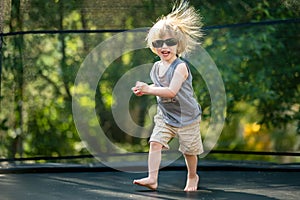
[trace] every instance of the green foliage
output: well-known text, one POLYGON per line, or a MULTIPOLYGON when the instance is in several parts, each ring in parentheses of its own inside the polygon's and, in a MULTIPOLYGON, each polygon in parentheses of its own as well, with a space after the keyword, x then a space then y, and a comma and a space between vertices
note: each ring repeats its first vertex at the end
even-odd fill
MULTIPOLYGON (((247 26, 217 29, 206 29, 202 45, 210 54, 220 71, 226 88, 227 102, 227 112, 226 125, 216 148, 235 150, 288 151, 299 151, 300 147, 299 137, 300 127, 300 98, 299 23, 247 26)), ((2 56, 0 132, 0 157, 77 155, 87 152, 75 128, 72 112, 72 89, 77 72, 86 55, 102 41, 112 36, 112 33, 63 33, 61 34, 32 34, 7 36, 1 52, 2 56)), ((150 26, 160 16, 169 12, 172 6, 171 1, 138 0, 100 1, 56 1, 52 0, 12 1, 4 0, 5 15, 3 31, 8 32, 38 30, 88 30, 131 29, 150 26)), ((121 131, 115 122, 111 110, 114 99, 112 92, 115 85, 122 75, 136 66, 146 63, 153 63, 157 58, 150 50, 146 49, 126 54, 116 60, 108 67, 100 81, 95 97, 96 102, 90 99, 82 99, 82 104, 95 107, 100 124, 109 138, 127 150, 137 152, 148 151, 146 139, 135 138, 121 131)), ((300 5, 293 1, 248 0, 236 1, 195 1, 190 2, 201 12, 205 26, 219 25, 299 18, 300 5)), ((130 112, 136 123, 142 126, 150 122, 147 112, 155 100, 151 97, 133 97, 130 101, 130 112)), ((202 77, 192 70, 196 95, 204 111, 202 128, 204 130, 210 118, 210 97, 202 77)), ((92 92, 83 88, 81 92, 92 92)))

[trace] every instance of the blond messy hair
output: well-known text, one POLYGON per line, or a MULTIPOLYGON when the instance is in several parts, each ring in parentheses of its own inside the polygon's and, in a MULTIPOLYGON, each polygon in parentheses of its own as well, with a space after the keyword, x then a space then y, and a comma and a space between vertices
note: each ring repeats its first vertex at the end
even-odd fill
POLYGON ((200 14, 196 11, 194 7, 189 6, 188 1, 182 0, 179 2, 175 3, 171 12, 166 16, 162 16, 152 27, 149 31, 146 40, 148 45, 153 52, 157 53, 155 49, 152 45, 153 41, 161 38, 168 34, 178 40, 178 44, 177 53, 179 55, 185 55, 194 49, 200 43, 199 39, 203 36, 201 29, 202 25, 201 18, 200 14))

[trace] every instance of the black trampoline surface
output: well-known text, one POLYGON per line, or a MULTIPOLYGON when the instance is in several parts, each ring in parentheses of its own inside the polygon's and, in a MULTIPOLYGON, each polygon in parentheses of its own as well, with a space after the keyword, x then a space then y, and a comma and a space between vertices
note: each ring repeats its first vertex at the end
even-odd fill
POLYGON ((199 166, 200 183, 198 191, 188 193, 183 191, 186 179, 186 171, 182 166, 166 168, 160 171, 158 191, 154 191, 132 184, 132 180, 146 176, 146 173, 131 173, 112 170, 99 170, 99 168, 81 168, 61 167, 59 171, 56 167, 43 168, 38 168, 31 170, 0 171, 0 200, 20 200, 28 199, 57 200, 70 199, 74 200, 85 199, 140 199, 144 200, 149 199, 165 199, 169 200, 182 199, 197 199, 244 200, 252 199, 257 200, 279 199, 286 200, 298 200, 300 197, 300 170, 299 165, 287 166, 279 166, 275 165, 242 167, 225 165, 223 164, 218 166, 217 164, 199 166))

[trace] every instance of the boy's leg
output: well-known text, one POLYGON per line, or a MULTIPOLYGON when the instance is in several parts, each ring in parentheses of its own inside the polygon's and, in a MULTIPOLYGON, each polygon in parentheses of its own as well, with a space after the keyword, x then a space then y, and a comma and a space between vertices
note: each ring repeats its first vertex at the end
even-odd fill
POLYGON ((198 187, 199 177, 197 174, 197 169, 198 159, 197 155, 186 155, 186 154, 184 155, 187 168, 188 172, 186 185, 184 189, 184 191, 196 191, 198 187))
POLYGON ((197 174, 198 156, 199 155, 204 152, 203 151, 203 147, 200 132, 200 122, 201 118, 199 117, 200 118, 193 123, 187 126, 181 128, 178 133, 180 146, 179 147, 179 151, 181 151, 184 155, 187 168, 188 172, 187 177, 186 187, 185 185, 184 191, 196 191, 198 187, 199 177, 197 174))
POLYGON ((161 153, 163 145, 157 142, 152 142, 151 141, 150 146, 148 161, 148 177, 142 179, 136 180, 133 181, 134 184, 140 185, 148 188, 154 190, 156 190, 158 185, 158 174, 161 161, 161 153))

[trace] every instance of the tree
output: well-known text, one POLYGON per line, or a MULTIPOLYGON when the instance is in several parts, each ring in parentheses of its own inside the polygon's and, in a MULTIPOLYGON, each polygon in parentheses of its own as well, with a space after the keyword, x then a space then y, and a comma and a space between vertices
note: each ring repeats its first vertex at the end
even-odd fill
MULTIPOLYGON (((1 141, 0 154, 5 157, 44 155, 48 156, 87 153, 81 142, 73 121, 71 105, 73 84, 78 70, 83 60, 94 47, 114 34, 113 32, 92 32, 92 30, 124 30, 150 26, 160 16, 168 13, 172 7, 172 2, 168 0, 159 1, 153 0, 127 0, 99 1, 95 0, 85 1, 22 1, 4 1, 0 5, 6 9, 1 19, 5 24, 1 31, 9 32, 39 30, 47 32, 46 34, 18 34, 5 36, 1 54, 2 58, 0 132, 1 141), (82 29, 90 32, 74 32, 82 29), (64 31, 59 33, 50 31, 64 31)), ((238 149, 260 149, 257 145, 262 143, 263 139, 255 141, 253 146, 249 145, 250 137, 266 136, 274 145, 266 145, 264 150, 298 148, 296 143, 286 145, 278 141, 285 141, 290 144, 290 138, 297 138, 296 133, 300 129, 299 100, 299 40, 299 21, 283 21, 277 24, 256 24, 256 22, 267 22, 271 20, 299 19, 299 5, 292 1, 245 0, 239 1, 205 1, 190 1, 201 13, 205 24, 203 46, 215 61, 221 73, 226 89, 227 101, 227 121, 219 143, 219 148, 238 149), (239 23, 243 25, 230 27, 225 25, 239 23), (285 138, 279 139, 280 132, 285 138)), ((122 132, 115 122, 111 109, 114 99, 112 92, 119 79, 129 70, 142 63, 151 63, 157 58, 147 49, 135 52, 131 52, 117 59, 108 67, 100 81, 96 94, 95 102, 87 100, 87 106, 95 106, 98 117, 98 122, 103 128, 110 139, 136 151, 142 151, 146 149, 145 141, 122 132)), ((131 115, 141 127, 150 121, 147 112, 155 100, 147 97, 141 98, 132 97, 130 104, 131 115)), ((201 76, 194 71, 194 86, 197 97, 204 111, 203 128, 210 118, 210 96, 201 76)), ((135 38, 127 38, 133 42, 135 38)))

